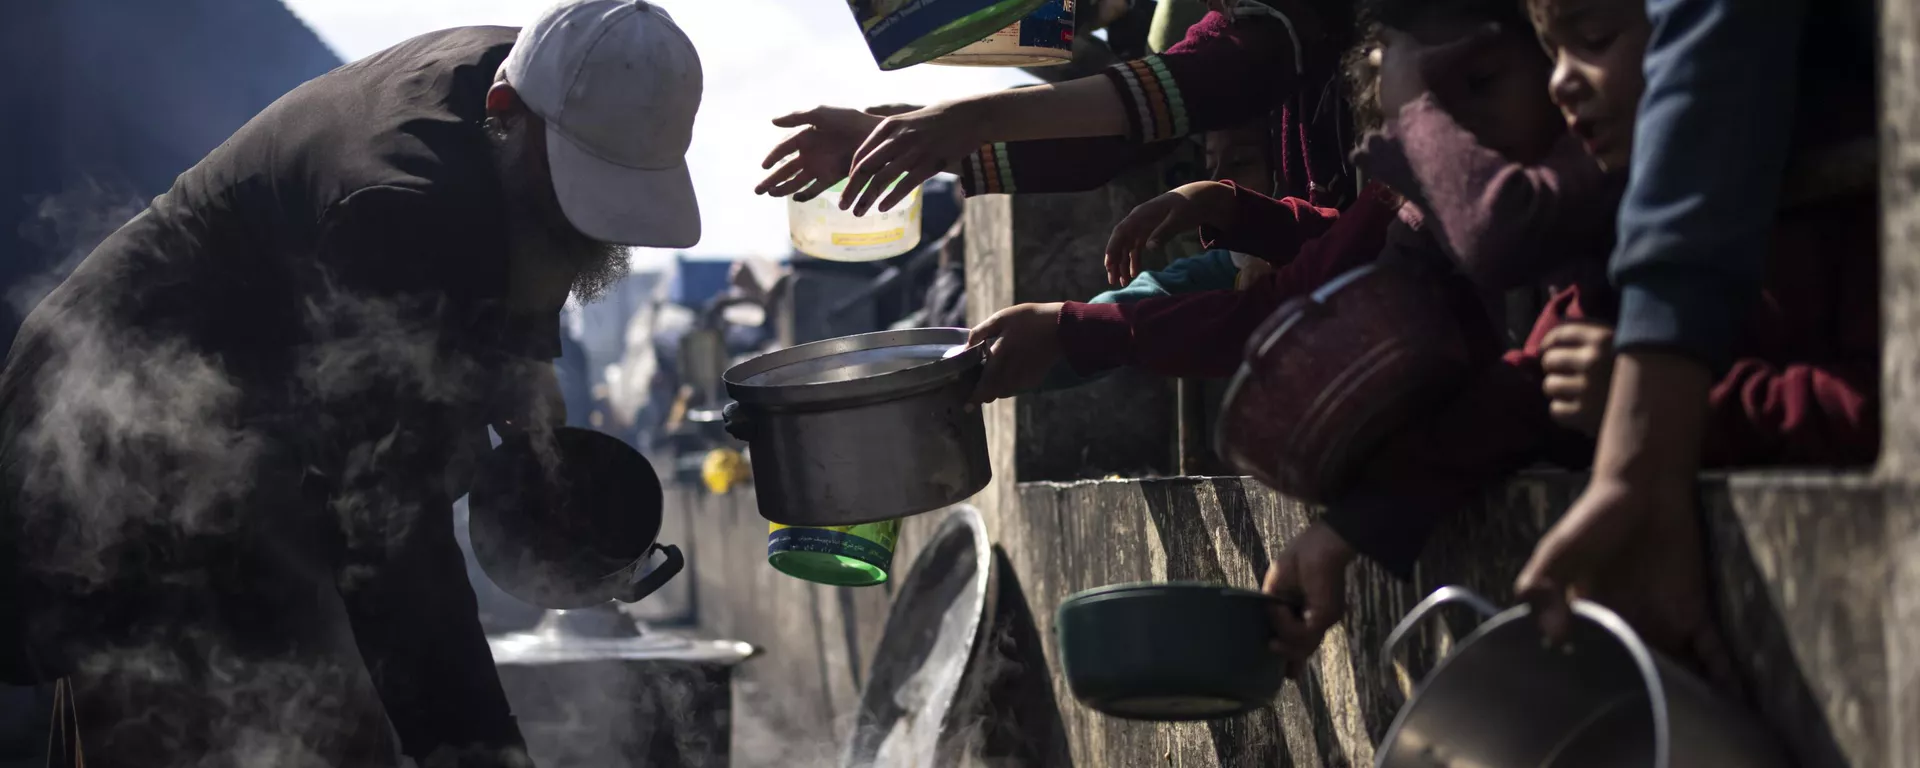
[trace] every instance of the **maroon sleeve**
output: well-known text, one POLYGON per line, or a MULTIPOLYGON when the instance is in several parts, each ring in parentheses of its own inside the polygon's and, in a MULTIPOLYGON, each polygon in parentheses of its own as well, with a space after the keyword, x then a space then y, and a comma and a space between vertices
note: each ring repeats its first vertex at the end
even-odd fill
POLYGON ((1121 136, 1109 136, 994 143, 986 144, 964 160, 958 172, 963 192, 968 197, 984 194, 1055 193, 1087 191, 1103 186, 1128 169, 1160 159, 1173 151, 1179 143, 1165 142, 1144 145, 1121 136))
POLYGON ((1128 364, 1156 374, 1176 376, 1226 377, 1240 365, 1247 339, 1259 324, 1289 299, 1309 293, 1331 277, 1371 262, 1383 250, 1389 226, 1397 221, 1395 206, 1381 195, 1365 195, 1322 236, 1303 245, 1298 258, 1239 291, 1210 291, 1118 304, 1066 303, 1059 318, 1059 341, 1069 364, 1083 376, 1128 364))
POLYGON ((1267 13, 1229 18, 1212 11, 1189 29, 1183 39, 1163 53, 1115 65, 1106 71, 1120 95, 1130 127, 1130 137, 1140 141, 1161 141, 1201 132, 1234 127, 1267 114, 1290 98, 1301 84, 1308 57, 1316 59, 1339 56, 1312 12, 1293 0, 1273 0, 1267 13))
POLYGON ((1703 465, 1716 467, 1768 465, 1842 465, 1871 463, 1880 448, 1877 401, 1878 364, 1871 360, 1777 366, 1761 359, 1740 359, 1712 391, 1703 465))
POLYGON ((1338 209, 1314 207, 1308 200, 1292 197, 1276 199, 1227 181, 1234 191, 1232 226, 1230 231, 1204 226, 1200 232, 1201 245, 1207 249, 1225 249, 1250 255, 1282 267, 1292 261, 1304 243, 1325 234, 1340 217, 1338 209))
POLYGON ((1562 267, 1580 260, 1606 258, 1612 249, 1615 215, 1624 186, 1624 174, 1606 174, 1570 134, 1558 141, 1548 155, 1533 165, 1519 164, 1483 146, 1426 94, 1408 105, 1382 130, 1366 136, 1354 159, 1376 178, 1400 192, 1426 212, 1448 250, 1470 276, 1485 287, 1501 290, 1536 283, 1562 267))
POLYGON ((1486 367, 1456 398, 1388 439, 1367 462, 1352 490, 1328 505, 1324 521, 1358 551, 1401 578, 1409 578, 1427 539, 1440 521, 1493 483, 1539 459, 1554 432, 1536 361, 1511 358, 1486 367))

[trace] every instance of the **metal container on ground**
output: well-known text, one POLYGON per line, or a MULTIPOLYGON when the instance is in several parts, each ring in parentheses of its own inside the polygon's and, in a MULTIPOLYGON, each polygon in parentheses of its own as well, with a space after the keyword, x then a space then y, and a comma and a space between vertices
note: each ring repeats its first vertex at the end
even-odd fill
POLYGON ((1389 675, 1397 649, 1437 607, 1453 603, 1469 604, 1486 619, 1428 674, 1402 708, 1376 754, 1375 768, 1434 768, 1453 765, 1487 768, 1611 768, 1617 766, 1751 768, 1781 768, 1787 764, 1783 750, 1748 714, 1718 696, 1703 682, 1645 645, 1622 618, 1600 605, 1576 600, 1569 642, 1556 647, 1546 643, 1527 605, 1500 611, 1488 602, 1459 587, 1445 587, 1418 604, 1392 632, 1382 655, 1389 675))
POLYGON ((728 394, 736 400, 725 409, 728 432, 749 444, 759 513, 770 522, 796 526, 852 526, 920 514, 963 501, 985 487, 991 478, 983 415, 969 400, 985 364, 985 345, 966 347, 967 329, 933 328, 876 332, 805 344, 763 355, 731 368, 724 376, 728 394))

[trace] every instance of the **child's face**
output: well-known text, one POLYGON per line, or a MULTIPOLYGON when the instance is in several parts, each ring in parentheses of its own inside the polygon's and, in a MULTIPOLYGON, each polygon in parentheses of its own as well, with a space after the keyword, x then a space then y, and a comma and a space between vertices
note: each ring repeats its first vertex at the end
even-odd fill
MULTIPOLYGON (((1548 79, 1551 64, 1524 33, 1504 33, 1466 57, 1456 69, 1441 80, 1429 84, 1441 107, 1463 128, 1473 134, 1480 144, 1518 162, 1533 162, 1543 157, 1565 131, 1551 101, 1541 91, 1548 79)), ((1424 25, 1404 33, 1424 45, 1441 45, 1477 31, 1478 25, 1448 22, 1424 25)), ((1398 113, 1395 105, 1388 115, 1398 113)), ((1398 36, 1389 35, 1389 43, 1398 36)))
POLYGON ((1205 139, 1206 162, 1215 180, 1232 181, 1241 186, 1265 194, 1272 183, 1272 174, 1266 158, 1268 147, 1268 136, 1263 127, 1208 132, 1205 139))
POLYGON ((1555 63, 1549 90, 1572 132, 1581 138, 1590 154, 1609 170, 1624 170, 1629 162, 1639 99, 1644 89, 1642 62, 1649 33, 1643 0, 1529 0, 1529 9, 1538 37, 1555 63))

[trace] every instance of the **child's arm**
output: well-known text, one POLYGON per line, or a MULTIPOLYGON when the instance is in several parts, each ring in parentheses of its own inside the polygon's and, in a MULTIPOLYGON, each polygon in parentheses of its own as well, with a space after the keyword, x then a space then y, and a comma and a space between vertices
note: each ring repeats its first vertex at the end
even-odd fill
POLYGON ((1409 103, 1382 131, 1367 135, 1355 157, 1372 175, 1404 195, 1427 214, 1448 250, 1475 281, 1489 288, 1504 289, 1533 283, 1578 260, 1604 258, 1611 248, 1613 223, 1624 180, 1604 173, 1571 135, 1562 138, 1538 165, 1518 164, 1481 145, 1427 94, 1409 103))
POLYGON ((1127 168, 1159 158, 1175 147, 1173 139, 1236 126, 1270 113, 1300 87, 1299 67, 1307 61, 1337 56, 1323 48, 1332 44, 1295 2, 1276 2, 1289 12, 1285 21, 1269 13, 1249 13, 1233 19, 1212 12, 1188 30, 1184 38, 1164 53, 1112 66, 1104 73, 1127 118, 1127 135, 1030 141, 997 141, 992 138, 957 167, 965 194, 1069 192, 1093 189, 1106 184, 1127 168))
POLYGON ((1297 259, 1239 291, 1215 291, 1141 301, 1125 305, 1066 303, 1059 312, 1057 332, 1061 354, 1082 375, 1122 366, 1132 366, 1163 375, 1221 377, 1235 373, 1243 357, 1245 342, 1255 328, 1286 300, 1309 293, 1330 278, 1376 259, 1385 246, 1389 227, 1398 221, 1395 206, 1376 190, 1357 201, 1324 236, 1304 244, 1297 259))
POLYGON ((1180 231, 1199 228, 1203 246, 1210 250, 1231 250, 1251 255, 1279 266, 1291 261, 1303 242, 1323 235, 1339 215, 1335 208, 1317 208, 1298 198, 1273 199, 1228 182, 1205 181, 1184 185, 1137 206, 1115 226, 1106 249, 1106 266, 1111 284, 1120 284, 1141 274, 1142 253, 1159 247, 1165 237, 1180 231))

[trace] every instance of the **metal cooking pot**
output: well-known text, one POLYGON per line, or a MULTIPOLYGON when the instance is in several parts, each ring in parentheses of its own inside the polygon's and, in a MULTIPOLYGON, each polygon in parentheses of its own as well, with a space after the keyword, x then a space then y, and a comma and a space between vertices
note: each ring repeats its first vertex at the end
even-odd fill
POLYGON ((493 582, 518 600, 551 609, 583 608, 612 601, 635 602, 654 592, 680 571, 684 563, 679 548, 655 542, 662 526, 663 492, 653 468, 639 452, 617 438, 591 430, 563 427, 554 430, 549 455, 527 433, 509 437, 483 459, 469 492, 470 536, 475 559, 493 582), (655 552, 664 555, 664 561, 650 571, 644 566, 655 552))
POLYGON ((1782 750, 1740 710, 1718 698, 1704 683, 1646 646, 1622 619, 1597 603, 1574 602, 1575 623, 1566 646, 1548 647, 1525 605, 1501 611, 1464 588, 1446 586, 1419 603, 1391 632, 1382 656, 1391 677, 1395 654, 1418 625, 1439 606, 1456 602, 1472 606, 1485 621, 1433 669, 1399 713, 1376 755, 1376 768, 1436 768, 1455 765, 1482 768, 1616 768, 1620 766, 1757 768, 1787 765, 1782 750))
POLYGON ((1449 284, 1424 269, 1406 264, 1374 263, 1333 278, 1309 296, 1293 299, 1274 312, 1250 337, 1245 362, 1230 383, 1223 402, 1215 451, 1238 468, 1283 494, 1306 502, 1325 503, 1349 485, 1357 469, 1383 438, 1455 390, 1470 369, 1465 339, 1446 293, 1449 284))
POLYGON ((968 402, 985 364, 985 345, 966 347, 967 329, 935 328, 875 332, 809 343, 762 355, 733 367, 723 375, 728 394, 737 401, 725 408, 726 430, 750 445, 754 480, 760 515, 775 523, 804 526, 856 525, 923 513, 966 500, 991 481, 983 414, 968 402))
POLYGON ((1243 589, 1200 583, 1140 583, 1114 585, 1077 593, 1060 603, 1056 619, 1062 669, 1076 698, 1100 712, 1121 718, 1161 721, 1185 721, 1231 717, 1272 703, 1285 677, 1285 659, 1270 648, 1273 635, 1271 612, 1276 603, 1297 608, 1301 601, 1243 589))

